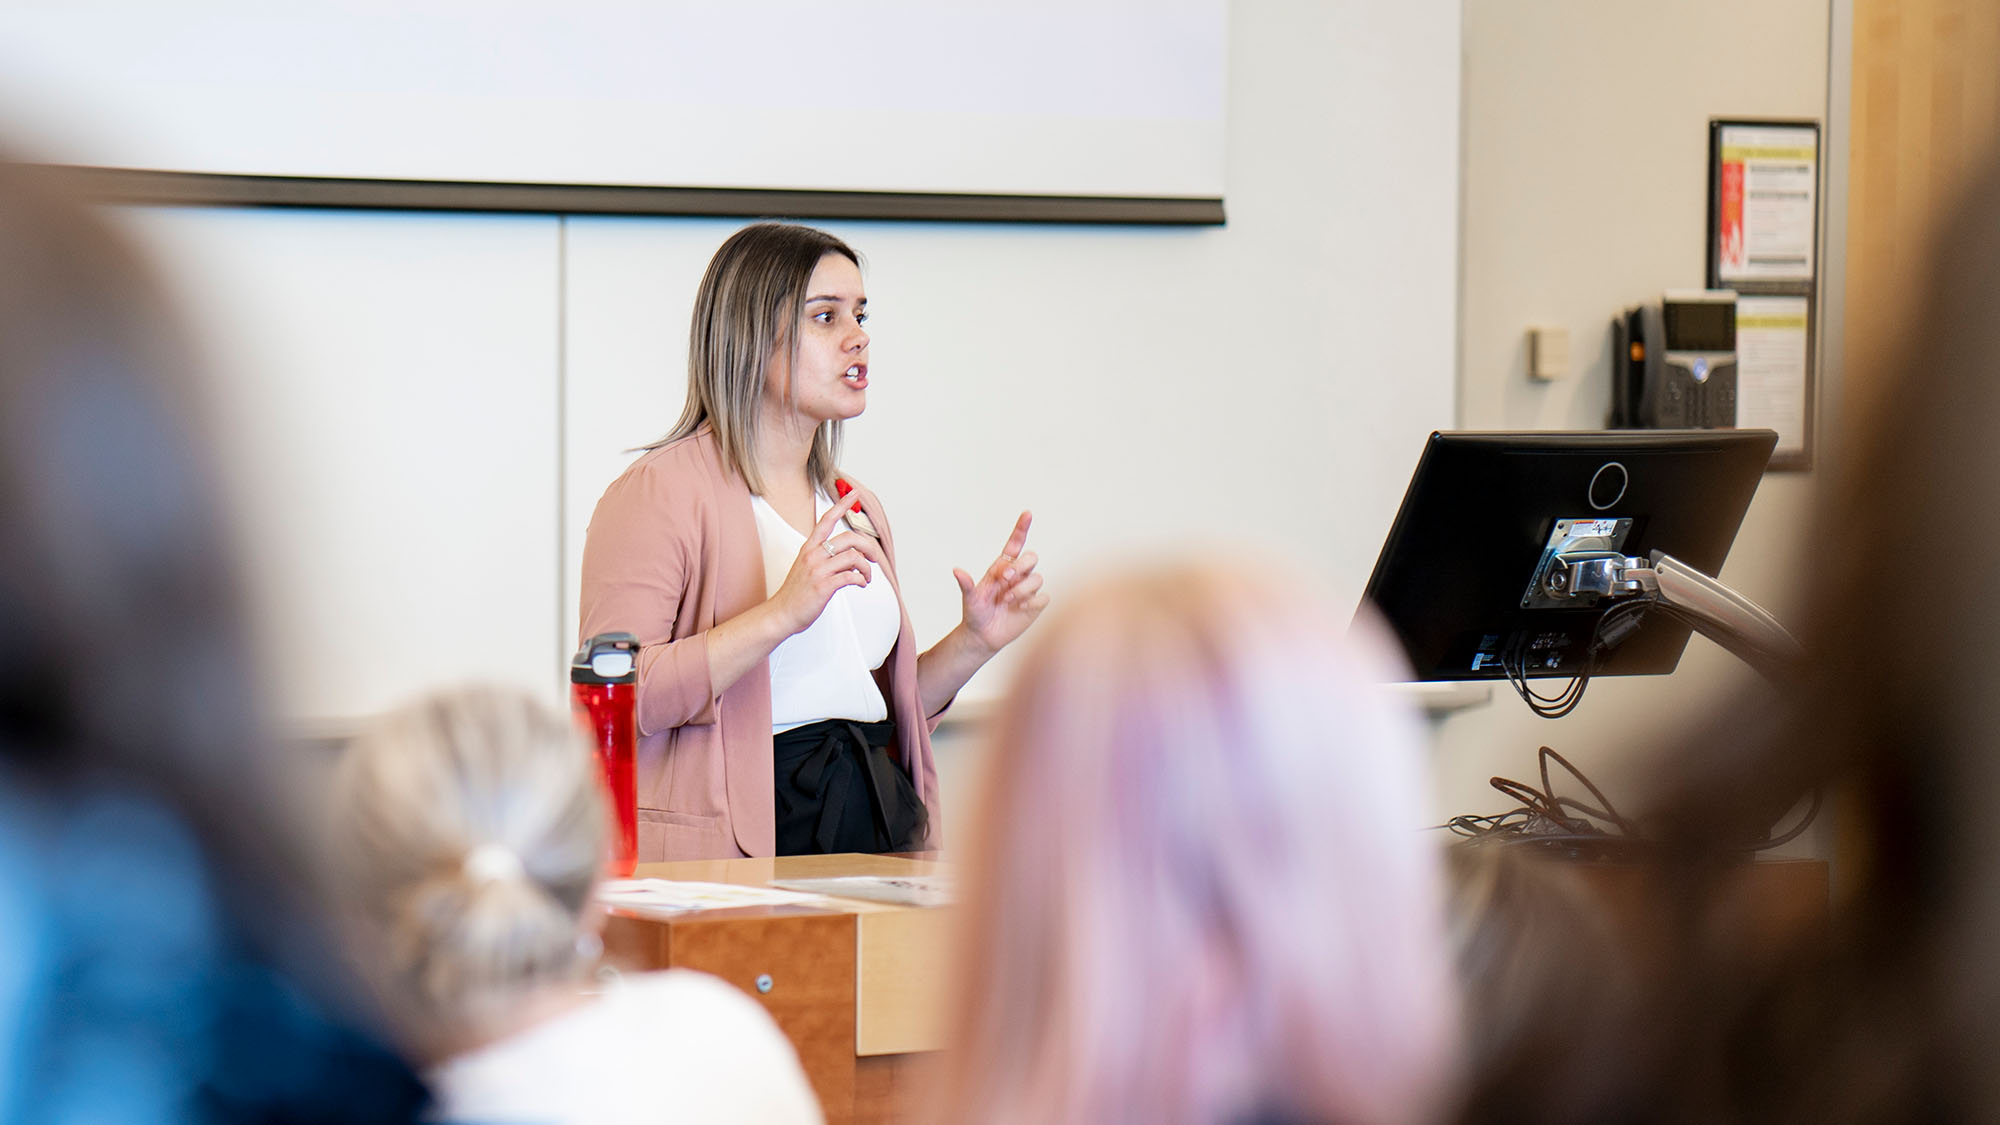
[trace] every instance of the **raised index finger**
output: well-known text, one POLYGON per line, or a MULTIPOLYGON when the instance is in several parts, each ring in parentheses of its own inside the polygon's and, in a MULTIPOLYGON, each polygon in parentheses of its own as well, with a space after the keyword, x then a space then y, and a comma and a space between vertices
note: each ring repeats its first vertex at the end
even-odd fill
POLYGON ((859 502, 859 490, 850 492, 831 507, 817 522, 811 540, 816 543, 824 543, 834 532, 834 525, 859 502))
POLYGON ((1019 556, 1024 548, 1031 522, 1031 512, 1023 510, 1003 550, 1003 555, 1010 559, 1019 556))

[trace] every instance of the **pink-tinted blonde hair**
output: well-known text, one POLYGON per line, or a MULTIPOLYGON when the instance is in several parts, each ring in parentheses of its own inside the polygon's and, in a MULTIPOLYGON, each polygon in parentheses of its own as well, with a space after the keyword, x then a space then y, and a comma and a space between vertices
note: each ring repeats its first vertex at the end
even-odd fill
POLYGON ((1354 634, 1293 584, 1248 567, 1181 566, 1123 575, 1071 597, 1026 655, 992 733, 989 776, 967 857, 967 902, 941 1119, 970 1122, 1223 1121, 1252 1118, 1386 1122, 1424 1121, 1439 1107, 1455 1050, 1455 992, 1441 912, 1440 857, 1424 823, 1424 744, 1414 715, 1376 685, 1395 664, 1369 622, 1354 634))

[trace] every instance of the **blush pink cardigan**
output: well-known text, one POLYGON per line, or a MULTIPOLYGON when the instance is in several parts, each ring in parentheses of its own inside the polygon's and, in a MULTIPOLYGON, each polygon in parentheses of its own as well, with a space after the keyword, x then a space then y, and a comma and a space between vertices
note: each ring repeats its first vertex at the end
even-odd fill
MULTIPOLYGON (((723 459, 710 429, 647 452, 607 488, 589 522, 581 571, 581 637, 624 630, 640 641, 637 722, 638 861, 771 856, 776 848, 769 663, 762 661, 717 695, 707 665, 707 631, 767 598, 763 558, 747 484, 723 459)), ((897 725, 899 755, 930 814, 930 847, 938 846, 939 803, 930 736, 938 717, 921 715, 914 631, 899 592, 900 634, 877 678, 897 725)), ((878 529, 888 565, 877 573, 896 587, 893 538, 885 525, 878 529)))

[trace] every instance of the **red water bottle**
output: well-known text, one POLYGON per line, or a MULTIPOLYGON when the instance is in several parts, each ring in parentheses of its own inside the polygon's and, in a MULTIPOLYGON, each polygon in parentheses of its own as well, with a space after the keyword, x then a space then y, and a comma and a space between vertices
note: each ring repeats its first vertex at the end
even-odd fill
POLYGON ((616 831, 609 863, 609 875, 626 878, 635 870, 637 843, 635 753, 636 742, 637 640, 631 633, 608 633, 591 637, 582 644, 571 664, 573 709, 590 734, 602 768, 607 796, 615 815, 616 831))

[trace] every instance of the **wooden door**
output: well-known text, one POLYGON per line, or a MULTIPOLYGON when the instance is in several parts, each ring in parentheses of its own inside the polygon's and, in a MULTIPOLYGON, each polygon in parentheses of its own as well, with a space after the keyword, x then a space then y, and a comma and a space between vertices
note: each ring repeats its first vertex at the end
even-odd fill
POLYGON ((1854 0, 1846 283, 1843 314, 1844 416, 1848 429, 1867 425, 1875 403, 1897 379, 1896 359, 1924 285, 1937 224, 1975 170, 1993 156, 2000 127, 2000 0, 1854 0))

